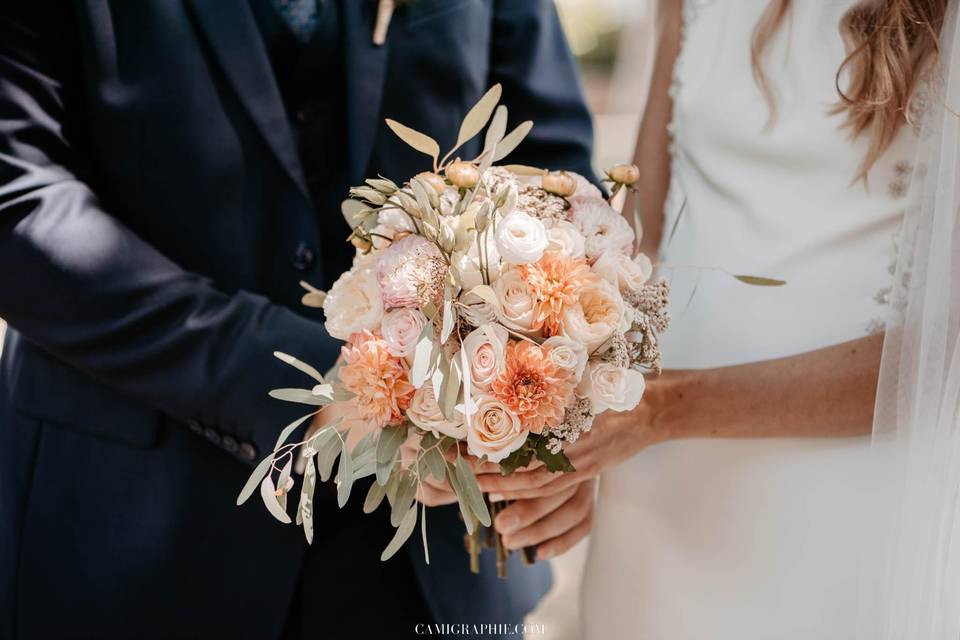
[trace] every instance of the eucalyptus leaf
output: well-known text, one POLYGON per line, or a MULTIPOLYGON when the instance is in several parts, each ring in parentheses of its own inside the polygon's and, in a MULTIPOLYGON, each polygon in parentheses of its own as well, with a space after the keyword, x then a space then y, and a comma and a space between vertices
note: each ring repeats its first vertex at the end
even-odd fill
POLYGON ((456 467, 447 462, 447 478, 450 485, 458 499, 458 505, 467 531, 470 535, 475 531, 477 524, 476 519, 466 500, 465 493, 456 471, 456 467))
POLYGON ((528 120, 519 125, 499 142, 493 157, 494 162, 501 160, 515 150, 523 140, 529 133, 533 127, 533 122, 528 120))
POLYGON ((275 492, 276 488, 269 474, 263 478, 260 487, 261 497, 270 514, 282 523, 287 524, 291 522, 290 516, 286 512, 280 502, 275 492))
POLYGON ((440 340, 441 343, 445 343, 451 334, 455 326, 456 315, 453 310, 452 302, 453 296, 452 288, 448 283, 444 288, 443 313, 440 340))
POLYGON ((406 439, 409 426, 404 423, 398 426, 387 427, 381 430, 377 443, 376 454, 376 460, 380 463, 388 463, 393 461, 397 452, 406 439))
POLYGON ((308 459, 305 471, 298 510, 298 524, 302 524, 305 537, 309 545, 312 544, 314 530, 313 527, 313 498, 316 482, 316 470, 313 457, 308 459))
POLYGON ((398 486, 395 497, 393 501, 391 515, 391 525, 398 526, 403 516, 409 507, 415 500, 417 489, 417 481, 412 473, 407 472, 403 475, 398 486))
POLYGON ((386 487, 388 483, 395 465, 395 459, 384 462, 376 461, 376 483, 382 486, 386 487))
POLYGON ((460 147, 479 133, 486 125, 500 100, 502 93, 502 87, 499 83, 490 88, 467 114, 462 123, 459 132, 455 149, 460 147))
POLYGON ((421 529, 422 541, 425 559, 425 564, 430 565, 430 560, 427 535, 427 522, 426 520, 427 508, 425 504, 421 504, 421 529))
POLYGON ((379 506, 382 502, 386 494, 386 487, 375 482, 371 484, 363 505, 363 511, 367 514, 373 513, 379 506))
POLYGON ((753 286, 777 287, 787 285, 786 281, 771 278, 747 275, 733 275, 734 278, 743 283, 753 286))
POLYGON ((458 358, 453 358, 450 362, 449 369, 442 385, 438 403, 442 413, 447 420, 455 420, 457 417, 455 409, 460 396, 462 379, 460 363, 458 358))
POLYGON ((405 514, 394 536, 381 555, 381 561, 386 561, 395 554, 410 537, 416 524, 417 516, 417 506, 413 505, 405 514))
POLYGON ((276 443, 274 449, 275 450, 279 449, 296 429, 308 419, 317 415, 318 412, 314 412, 303 416, 285 427, 279 435, 276 443))
POLYGON ((431 363, 433 359, 433 352, 436 348, 435 342, 433 338, 433 323, 428 321, 421 332, 415 347, 413 361, 410 374, 410 380, 414 387, 418 389, 422 387, 424 383, 429 377, 431 363))
POLYGON ((392 508, 392 506, 395 502, 399 486, 406 474, 402 468, 398 463, 394 468, 388 481, 385 486, 387 498, 392 508))
POLYGON ((407 144, 420 152, 432 157, 435 164, 440 152, 438 143, 432 138, 424 134, 391 119, 386 119, 386 123, 391 130, 407 144))
POLYGON ((443 455, 438 448, 431 448, 424 453, 424 460, 432 476, 441 482, 445 479, 446 471, 446 462, 443 455))
POLYGON ((341 509, 345 506, 350 494, 354 480, 354 475, 353 458, 348 448, 343 447, 340 457, 340 461, 336 478, 338 505, 341 509))
POLYGON ((283 388, 271 390, 269 394, 272 398, 285 401, 316 406, 324 406, 329 404, 333 401, 332 395, 314 394, 311 390, 305 389, 283 388))
POLYGON ((244 504, 258 487, 265 476, 271 468, 273 461, 273 456, 271 455, 262 460, 254 469, 238 496, 236 502, 238 506, 244 504))
POLYGON ((455 467, 459 485, 464 492, 464 496, 471 510, 476 516, 479 522, 483 525, 488 527, 491 523, 491 518, 484 498, 472 470, 462 457, 458 457, 455 467))
POLYGON ((323 482, 328 481, 331 475, 334 463, 341 451, 343 444, 341 437, 335 436, 328 439, 321 447, 317 447, 317 461, 318 471, 323 482))
POLYGON ((294 367, 315 379, 318 383, 323 384, 325 381, 322 375, 319 371, 312 366, 303 362, 296 358, 288 354, 277 351, 272 354, 280 360, 289 365, 294 367))

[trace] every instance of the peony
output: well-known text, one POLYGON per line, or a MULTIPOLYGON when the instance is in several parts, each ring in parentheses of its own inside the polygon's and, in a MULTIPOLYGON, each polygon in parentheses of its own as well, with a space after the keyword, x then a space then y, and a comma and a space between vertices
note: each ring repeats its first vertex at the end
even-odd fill
POLYGON ((409 357, 413 355, 419 336, 427 322, 426 316, 417 309, 405 308, 398 308, 386 313, 383 318, 380 332, 391 354, 398 357, 409 357))
POLYGON ((496 244, 501 256, 510 264, 526 264, 538 261, 548 246, 548 239, 544 225, 540 220, 520 211, 515 211, 499 222, 496 235, 496 244))
MULTIPOLYGON (((463 288, 469 290, 478 285, 484 284, 479 251, 475 236, 465 252, 458 252, 453 255, 453 264, 460 276, 463 288)), ((500 277, 501 269, 500 255, 491 234, 487 233, 483 235, 486 245, 484 249, 484 262, 487 266, 487 273, 490 278, 489 282, 493 283, 500 277)))
POLYGON ((631 254, 633 250, 634 232, 625 218, 603 200, 585 199, 578 199, 572 202, 573 207, 572 222, 578 228, 585 238, 585 250, 587 258, 592 261, 609 251, 614 251, 631 254))
POLYGON ((653 268, 651 261, 646 255, 640 254, 632 259, 625 254, 618 252, 607 252, 598 258, 593 267, 594 272, 618 287, 622 294, 633 293, 638 293, 650 278, 652 274, 653 268))
POLYGON ((426 301, 433 301, 442 296, 443 284, 448 269, 437 246, 418 235, 408 235, 390 246, 381 253, 377 265, 377 278, 384 307, 388 309, 400 307, 415 307, 426 301))
POLYGON ((549 251, 535 264, 518 266, 517 269, 524 279, 536 302, 536 325, 543 325, 545 334, 552 335, 559 333, 560 318, 566 309, 577 304, 579 291, 586 285, 598 279, 592 272, 585 260, 572 258, 557 252, 549 251))
POLYGON ((461 440, 467 435, 465 426, 462 419, 452 421, 445 418, 438 404, 432 384, 426 384, 419 388, 415 393, 406 415, 415 425, 424 430, 452 437, 461 440))
POLYGON ((328 333, 339 340, 347 340, 352 334, 364 331, 378 329, 383 315, 383 307, 377 279, 373 270, 360 267, 344 272, 333 285, 327 294, 323 307, 326 319, 325 326, 328 333))
POLYGON ((603 279, 599 279, 581 289, 578 304, 566 310, 560 320, 561 330, 567 337, 586 346, 591 353, 606 341, 616 331, 627 331, 633 318, 626 313, 626 307, 620 294, 614 285, 603 279))
POLYGON ((585 257, 585 239, 576 226, 566 221, 558 220, 556 221, 546 221, 547 227, 547 234, 549 243, 548 250, 557 251, 571 258, 581 258, 585 257))
POLYGON ((603 194, 598 187, 582 175, 572 172, 566 172, 573 176, 577 183, 576 190, 572 197, 573 198, 603 199, 603 194))
POLYGON ((499 320, 510 329, 527 333, 534 333, 539 332, 541 325, 536 322, 537 314, 536 299, 523 277, 515 267, 502 272, 500 279, 494 283, 493 288, 501 305, 498 316, 499 320))
POLYGON ((535 433, 540 433, 561 423, 564 417, 565 410, 573 398, 574 382, 570 371, 555 364, 538 344, 523 340, 508 345, 504 369, 491 384, 492 395, 519 417, 523 426, 535 433))
POLYGON ((582 344, 562 335, 558 335, 549 338, 542 344, 542 348, 553 363, 562 368, 571 371, 574 380, 580 380, 588 360, 588 353, 586 347, 582 344))
POLYGON ((619 411, 628 411, 637 406, 643 395, 645 388, 644 376, 636 370, 617 367, 607 362, 600 361, 590 363, 577 389, 577 395, 588 399, 592 402, 593 412, 598 413, 608 410, 619 411))
POLYGON ((403 413, 409 406, 416 389, 410 384, 407 365, 389 352, 386 341, 367 330, 350 336, 350 343, 340 348, 344 362, 339 371, 339 379, 344 388, 356 396, 345 403, 349 417, 369 422, 381 428, 402 423, 403 413))
POLYGON ((529 431, 523 427, 520 419, 513 411, 493 397, 482 395, 475 398, 476 410, 472 417, 470 428, 467 431, 468 452, 477 457, 486 456, 489 461, 497 463, 501 461, 523 445, 528 435, 529 431))
POLYGON ((488 390, 492 382, 499 374, 504 366, 506 348, 508 341, 508 331, 500 325, 488 325, 484 328, 475 329, 464 339, 462 347, 470 370, 471 380, 473 387, 483 391, 488 390))

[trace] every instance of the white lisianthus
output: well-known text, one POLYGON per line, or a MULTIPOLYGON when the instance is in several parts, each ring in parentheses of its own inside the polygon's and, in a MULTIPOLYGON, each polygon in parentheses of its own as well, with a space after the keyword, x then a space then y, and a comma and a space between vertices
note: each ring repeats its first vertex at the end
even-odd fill
POLYGON ((397 357, 412 357, 419 336, 427 322, 427 318, 418 309, 410 308, 397 308, 386 313, 382 319, 380 333, 387 345, 388 352, 397 357))
POLYGON ((578 228, 585 238, 585 250, 587 258, 592 261, 597 259, 605 253, 614 251, 628 254, 632 253, 635 235, 626 219, 618 212, 601 199, 578 199, 572 203, 572 222, 578 228))
POLYGON ((542 348, 552 362, 558 366, 573 372, 573 380, 580 380, 588 360, 588 353, 584 344, 575 341, 564 335, 557 335, 549 338, 542 344, 542 348))
POLYGON ((463 341, 463 348, 469 368, 473 387, 482 391, 488 390, 493 380, 497 377, 504 367, 506 349, 509 334, 503 326, 490 324, 486 329, 480 328, 473 330, 463 341))
POLYGON ((627 411, 635 408, 642 398, 645 388, 644 376, 639 372, 632 369, 617 367, 607 362, 599 361, 589 363, 582 379, 577 388, 577 395, 590 400, 594 413, 600 413, 607 410, 620 411, 627 411))
MULTIPOLYGON (((469 290, 476 286, 484 283, 478 246, 474 235, 472 240, 467 247, 466 251, 454 253, 452 259, 453 264, 460 276, 463 289, 469 290)), ((485 233, 482 238, 485 245, 483 258, 487 268, 487 272, 491 284, 500 278, 501 266, 500 255, 497 249, 496 243, 490 233, 485 233)))
POLYGON ((544 225, 540 220, 520 211, 515 211, 498 222, 496 237, 496 244, 503 259, 512 264, 526 264, 535 262, 539 260, 549 243, 544 225))
POLYGON ((539 331, 540 327, 537 323, 537 312, 536 301, 526 282, 517 269, 512 268, 503 272, 498 280, 492 286, 501 306, 498 316, 499 321, 511 329, 529 334, 539 331))
POLYGON ((566 256, 573 258, 583 258, 585 255, 585 241, 584 237, 577 227, 569 222, 560 220, 550 222, 547 231, 550 250, 555 250, 566 256))
POLYGON ((375 270, 368 268, 355 269, 345 272, 339 277, 327 294, 323 307, 326 318, 325 327, 330 335, 340 340, 347 341, 352 334, 367 330, 373 331, 379 328, 384 312, 375 270))
POLYGON ((468 452, 477 457, 487 456, 488 460, 495 463, 500 462, 524 444, 529 433, 527 429, 523 428, 519 417, 501 402, 488 395, 478 395, 474 399, 476 409, 472 417, 470 427, 467 431, 468 452))
POLYGON ((563 312, 561 319, 561 329, 563 334, 574 341, 586 345, 588 351, 592 352, 612 336, 615 331, 626 331, 629 327, 633 317, 627 313, 627 308, 617 288, 607 280, 599 279, 582 287, 578 297, 579 303, 563 312))
POLYGON ((644 254, 640 254, 632 259, 625 254, 614 251, 602 254, 593 265, 593 271, 608 281, 617 286, 622 294, 639 292, 652 275, 653 267, 649 258, 644 254))
POLYGON ((415 393, 406 414, 415 425, 424 430, 462 440, 467 436, 466 427, 462 419, 454 420, 448 420, 443 414, 438 404, 432 384, 426 384, 419 388, 415 393))

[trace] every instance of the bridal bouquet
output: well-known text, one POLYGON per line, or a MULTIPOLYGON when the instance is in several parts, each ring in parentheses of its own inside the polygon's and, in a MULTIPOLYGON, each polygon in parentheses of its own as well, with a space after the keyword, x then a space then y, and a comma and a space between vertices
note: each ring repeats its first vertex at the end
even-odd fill
MULTIPOLYGON (((273 390, 273 398, 319 407, 281 431, 274 451, 257 467, 237 501, 242 504, 258 487, 267 509, 280 521, 290 523, 286 505, 296 449, 307 461, 295 519, 312 541, 312 497, 317 479, 335 478, 340 507, 346 503, 355 480, 374 475, 363 508, 369 514, 387 498, 396 532, 381 556, 386 561, 413 534, 419 515, 427 563, 426 509, 416 501, 419 485, 429 476, 448 483, 458 498, 475 571, 482 541, 496 547, 501 572, 507 554, 497 535, 480 533, 502 506, 481 494, 467 456, 497 464, 506 475, 539 459, 552 472, 574 471, 563 449, 590 429, 595 414, 608 410, 625 411, 636 407, 644 392, 644 372, 659 371, 658 333, 667 329, 668 282, 651 282, 652 264, 645 255, 632 256, 636 237, 626 219, 612 208, 599 189, 582 176, 515 165, 494 166, 520 143, 533 126, 528 121, 506 134, 507 109, 501 104, 498 84, 465 117, 455 147, 441 159, 438 144, 428 136, 388 119, 387 124, 403 141, 432 158, 434 171, 417 174, 401 186, 380 177, 352 189, 343 209, 357 252, 353 266, 325 293, 309 286, 303 303, 324 308, 328 333, 344 342, 338 366, 324 377, 313 367, 281 352, 275 355, 313 379, 312 388, 273 390), (336 405, 338 418, 300 442, 286 443, 296 428, 328 405, 336 405), (488 124, 482 154, 468 162, 451 156, 488 124)), ((638 180, 637 167, 620 165, 607 172, 614 194, 638 180)))

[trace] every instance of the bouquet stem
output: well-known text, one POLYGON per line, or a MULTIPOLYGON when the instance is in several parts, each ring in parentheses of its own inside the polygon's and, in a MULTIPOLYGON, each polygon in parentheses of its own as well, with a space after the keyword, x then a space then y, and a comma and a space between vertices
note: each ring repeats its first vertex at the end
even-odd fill
POLYGON ((480 550, 480 541, 481 529, 479 525, 477 525, 472 533, 468 535, 468 551, 470 558, 470 571, 474 574, 479 574, 480 570, 479 558, 480 550))

